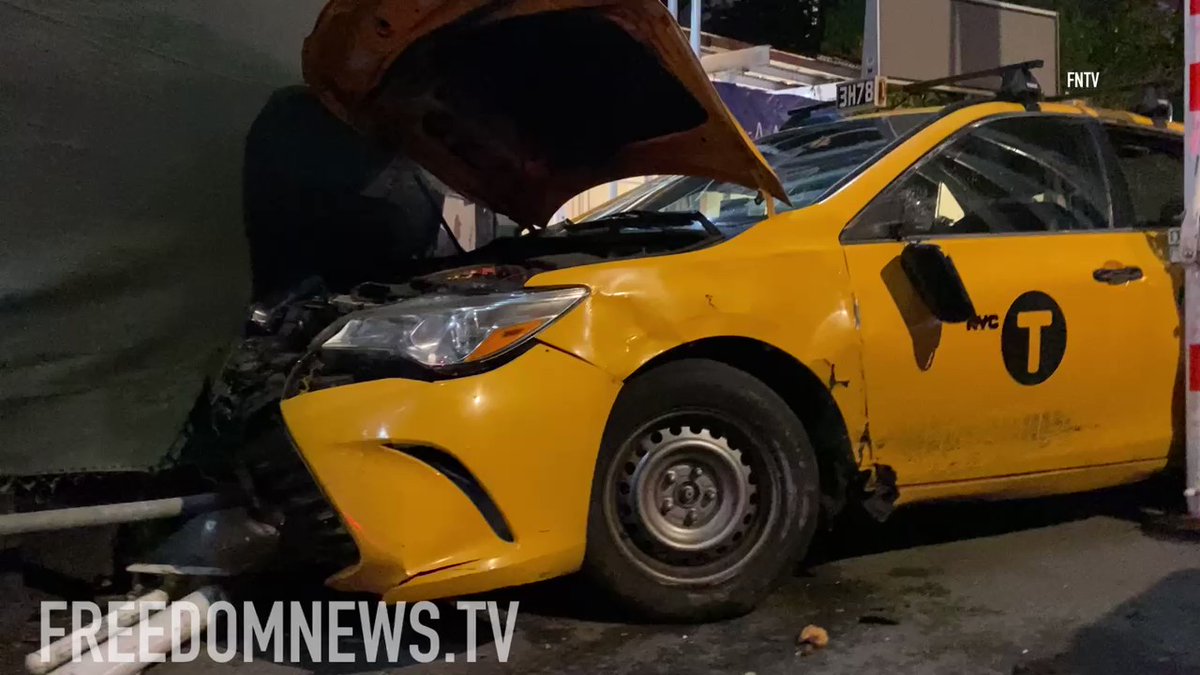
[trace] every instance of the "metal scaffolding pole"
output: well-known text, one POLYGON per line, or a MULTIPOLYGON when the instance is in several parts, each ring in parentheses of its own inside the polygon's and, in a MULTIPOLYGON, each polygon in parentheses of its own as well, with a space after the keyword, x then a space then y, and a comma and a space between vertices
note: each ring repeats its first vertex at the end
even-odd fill
POLYGON ((51 510, 16 513, 0 515, 0 537, 28 533, 137 522, 149 520, 164 519, 214 510, 220 507, 222 502, 220 495, 213 493, 163 499, 51 510))
POLYGON ((1200 2, 1191 0, 1185 13, 1185 99, 1187 106, 1185 121, 1185 158, 1184 185, 1186 209, 1180 233, 1180 252, 1184 270, 1184 310, 1187 378, 1186 409, 1186 493, 1189 513, 1194 518, 1200 518, 1200 209, 1197 204, 1197 182, 1200 157, 1200 46, 1196 43, 1200 35, 1197 24, 1200 19, 1200 2))
POLYGON ((699 57, 701 53, 701 34, 702 12, 702 4, 701 0, 691 0, 690 40, 692 49, 695 55, 699 57))
POLYGON ((861 75, 864 79, 874 77, 881 74, 879 61, 880 51, 879 0, 866 0, 862 56, 861 75))

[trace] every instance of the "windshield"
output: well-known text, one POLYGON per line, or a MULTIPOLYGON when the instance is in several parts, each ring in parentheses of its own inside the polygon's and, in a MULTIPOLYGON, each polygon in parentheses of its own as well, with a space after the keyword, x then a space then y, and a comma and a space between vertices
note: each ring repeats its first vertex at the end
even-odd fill
MULTIPOLYGON (((778 175, 792 203, 790 207, 777 200, 776 207, 779 212, 806 207, 820 201, 834 188, 866 167, 887 148, 933 117, 932 113, 923 112, 871 118, 861 118, 814 124, 784 131, 761 139, 757 146, 778 175)), ((763 220, 767 213, 766 203, 758 201, 757 193, 745 187, 704 178, 672 176, 654 179, 606 204, 588 215, 585 220, 592 221, 631 211, 671 213, 700 213, 719 227, 746 226, 763 220)))

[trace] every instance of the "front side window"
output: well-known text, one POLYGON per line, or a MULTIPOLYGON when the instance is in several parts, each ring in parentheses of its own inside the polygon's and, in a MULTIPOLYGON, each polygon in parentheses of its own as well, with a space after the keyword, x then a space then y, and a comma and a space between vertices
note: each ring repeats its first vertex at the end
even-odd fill
POLYGON ((859 241, 912 236, 937 237, 960 235, 1039 233, 1103 229, 1112 227, 1112 210, 1107 181, 1090 120, 1043 116, 1016 116, 985 122, 966 131, 926 157, 883 192, 863 211, 846 232, 846 239, 859 241))

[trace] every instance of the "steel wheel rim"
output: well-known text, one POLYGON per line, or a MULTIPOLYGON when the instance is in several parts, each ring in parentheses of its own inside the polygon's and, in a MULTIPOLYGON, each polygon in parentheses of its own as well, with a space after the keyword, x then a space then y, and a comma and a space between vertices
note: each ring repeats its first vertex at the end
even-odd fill
POLYGON ((767 505, 777 493, 763 459, 745 451, 750 441, 737 432, 739 427, 716 413, 673 413, 645 426, 626 443, 608 477, 605 502, 611 528, 634 562, 645 572, 670 583, 704 583, 726 578, 736 573, 762 544, 763 534, 775 519, 775 510, 767 505))
POLYGON ((727 439, 717 438, 708 429, 661 429, 643 437, 640 441, 647 450, 630 479, 632 496, 640 519, 647 532, 658 544, 677 551, 699 551, 716 546, 730 537, 750 507, 749 498, 752 488, 748 480, 748 467, 742 464, 740 453, 729 445, 727 439))

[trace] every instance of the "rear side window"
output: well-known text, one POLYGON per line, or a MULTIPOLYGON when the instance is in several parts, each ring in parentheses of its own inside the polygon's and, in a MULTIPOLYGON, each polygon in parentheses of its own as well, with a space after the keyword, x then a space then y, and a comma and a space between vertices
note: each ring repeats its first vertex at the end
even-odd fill
POLYGON ((880 239, 889 235, 935 236, 1037 233, 1105 229, 1112 226, 1112 205, 1093 125, 1089 120, 1040 116, 1017 116, 985 122, 964 132, 929 155, 881 194, 861 215, 848 233, 848 240, 880 239))
POLYGON ((1105 128, 1111 142, 1132 209, 1130 216, 1133 222, 1118 223, 1118 227, 1155 228, 1166 228, 1180 225, 1185 207, 1183 191, 1183 140, 1176 136, 1111 125, 1105 128))

